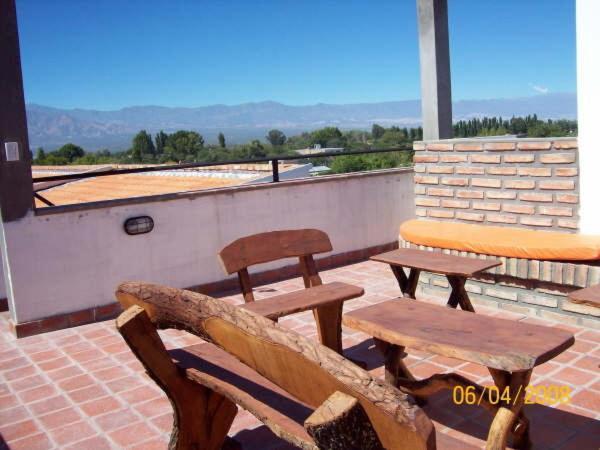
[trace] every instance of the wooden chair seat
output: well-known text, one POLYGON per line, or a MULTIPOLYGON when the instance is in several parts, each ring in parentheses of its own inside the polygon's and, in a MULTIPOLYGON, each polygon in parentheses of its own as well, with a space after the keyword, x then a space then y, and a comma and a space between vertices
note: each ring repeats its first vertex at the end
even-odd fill
POLYGON ((284 316, 314 309, 318 307, 341 302, 362 296, 365 290, 359 287, 339 282, 334 282, 315 286, 293 292, 274 296, 255 302, 246 303, 241 307, 268 318, 274 320, 284 316))
MULTIPOLYGON (((185 370, 188 378, 210 388, 233 401, 256 417, 269 417, 269 421, 264 424, 277 436, 288 441, 292 436, 303 441, 309 448, 316 445, 314 441, 304 428, 304 421, 313 413, 314 408, 296 398, 225 351, 209 342, 188 347, 169 351, 170 355, 178 366, 185 370)), ((477 449, 477 447, 455 439, 443 433, 436 433, 437 448, 442 450, 459 449, 477 449)))

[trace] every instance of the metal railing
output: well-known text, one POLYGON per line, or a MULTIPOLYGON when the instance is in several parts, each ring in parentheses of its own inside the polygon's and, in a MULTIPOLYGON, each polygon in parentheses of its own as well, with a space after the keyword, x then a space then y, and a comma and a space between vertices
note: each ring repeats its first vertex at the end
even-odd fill
MULTIPOLYGON (((412 146, 399 147, 380 149, 356 150, 337 152, 321 152, 321 153, 269 156, 257 158, 209 162, 185 163, 166 165, 162 165, 158 164, 150 167, 141 167, 126 169, 110 169, 100 172, 70 173, 72 174, 46 176, 34 178, 34 183, 65 181, 119 175, 161 171, 177 170, 230 165, 262 163, 271 163, 272 169, 272 182, 280 182, 279 169, 279 162, 311 159, 316 158, 333 157, 398 152, 408 152, 412 151, 412 146)), ((34 196, 48 206, 54 206, 51 202, 38 193, 55 186, 50 186, 34 192, 34 196)))

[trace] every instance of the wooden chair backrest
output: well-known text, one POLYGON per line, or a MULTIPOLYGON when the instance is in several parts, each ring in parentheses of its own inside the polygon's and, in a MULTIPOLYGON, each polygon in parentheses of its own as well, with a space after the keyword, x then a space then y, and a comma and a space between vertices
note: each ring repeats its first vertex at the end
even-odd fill
POLYGON ((222 301, 197 293, 146 283, 128 282, 120 285, 115 293, 119 301, 125 307, 137 305, 145 309, 153 324, 158 328, 173 328, 184 329, 205 339, 226 351, 304 403, 317 408, 334 393, 338 391, 356 398, 362 406, 383 446, 388 449, 435 449, 435 433, 431 422, 424 412, 397 389, 370 374, 323 345, 308 339, 261 316, 222 301))
POLYGON ((304 281, 305 287, 309 287, 323 284, 318 274, 313 255, 332 251, 331 241, 325 232, 315 229, 297 229, 295 230, 283 230, 266 232, 239 238, 222 249, 218 255, 221 263, 226 273, 231 274, 237 272, 241 288, 246 302, 254 301, 251 284, 247 268, 257 264, 270 262, 291 257, 298 257, 300 261, 300 267, 304 281))

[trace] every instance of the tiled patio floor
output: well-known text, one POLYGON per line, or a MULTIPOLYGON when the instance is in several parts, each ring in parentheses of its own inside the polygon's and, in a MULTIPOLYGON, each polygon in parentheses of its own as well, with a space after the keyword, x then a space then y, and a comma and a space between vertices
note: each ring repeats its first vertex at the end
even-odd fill
MULTIPOLYGON (((172 420, 171 407, 166 398, 147 376, 114 328, 114 321, 109 321, 17 340, 8 331, 7 312, 0 315, 0 430, 4 442, 0 441, 0 448, 36 450, 60 448, 100 450, 106 448, 165 449, 168 441, 172 420)), ((532 380, 533 385, 569 385, 574 389, 570 403, 554 407, 528 404, 526 411, 532 423, 532 437, 536 448, 588 450, 600 448, 600 332, 522 316, 508 311, 494 310, 475 305, 480 313, 543 324, 552 327, 564 327, 576 334, 576 344, 557 358, 536 368, 532 380)), ((441 393, 431 399, 425 409, 435 423, 437 430, 457 439, 455 448, 463 448, 461 442, 483 447, 490 420, 489 414, 479 407, 454 405, 449 393, 441 393)), ((324 281, 344 281, 365 287, 366 296, 346 303, 347 311, 398 296, 398 288, 388 268, 378 263, 365 262, 323 272, 324 281)), ((485 368, 455 360, 411 351, 408 358, 409 366, 418 377, 426 377, 436 372, 455 371, 478 382, 492 382, 485 368)), ((279 449, 287 447, 247 413, 240 411, 231 431, 246 449, 279 449)), ((349 356, 368 361, 370 369, 377 375, 382 375, 381 361, 367 336, 345 329, 345 347, 349 356)), ((310 337, 316 336, 312 314, 305 313, 283 319, 280 323, 310 337)), ((291 280, 262 287, 257 297, 292 291, 302 287, 300 280, 291 280)), ((160 332, 170 348, 189 345, 199 340, 182 332, 160 332)), ((240 303, 238 295, 226 298, 240 303)))

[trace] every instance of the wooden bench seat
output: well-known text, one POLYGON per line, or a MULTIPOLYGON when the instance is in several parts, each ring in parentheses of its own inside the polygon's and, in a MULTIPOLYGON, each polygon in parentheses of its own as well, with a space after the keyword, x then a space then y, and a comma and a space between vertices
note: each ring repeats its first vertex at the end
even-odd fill
POLYGON ((314 309, 318 307, 341 302, 362 296, 365 290, 359 287, 340 282, 326 283, 328 284, 319 285, 305 289, 271 297, 259 301, 243 304, 243 308, 249 310, 273 320, 277 319, 284 316, 314 309))
POLYGON ((472 449, 477 448, 444 434, 437 433, 430 419, 405 393, 375 377, 328 348, 302 336, 248 310, 196 293, 152 284, 131 282, 120 285, 116 293, 117 299, 126 310, 117 318, 117 328, 133 352, 146 368, 148 374, 168 396, 174 409, 174 422, 169 450, 221 450, 239 406, 248 411, 278 436, 293 445, 306 450, 330 449, 337 448, 351 450, 397 450, 472 449), (184 328, 209 342, 167 352, 156 328, 184 328))
POLYGON ((173 450, 192 449, 216 450, 222 447, 239 405, 247 409, 274 432, 295 446, 308 450, 339 448, 349 449, 432 450, 436 448, 435 429, 430 419, 405 393, 375 377, 332 350, 281 326, 265 317, 216 299, 193 292, 145 283, 130 282, 120 285, 116 293, 117 299, 126 310, 117 318, 117 328, 133 352, 145 367, 150 377, 165 391, 174 408, 174 427, 169 448, 173 450), (203 338, 215 347, 197 346, 168 353, 156 330, 161 328, 174 328, 187 330, 203 338))

